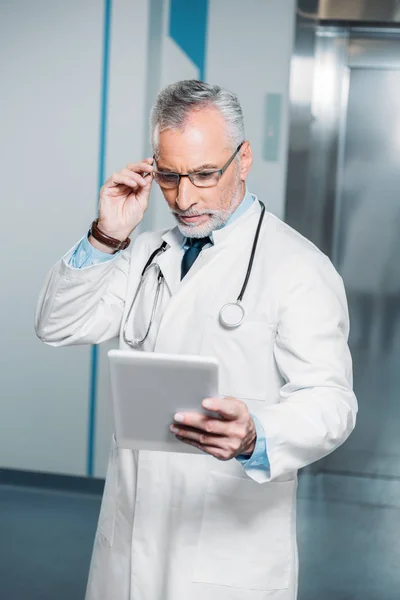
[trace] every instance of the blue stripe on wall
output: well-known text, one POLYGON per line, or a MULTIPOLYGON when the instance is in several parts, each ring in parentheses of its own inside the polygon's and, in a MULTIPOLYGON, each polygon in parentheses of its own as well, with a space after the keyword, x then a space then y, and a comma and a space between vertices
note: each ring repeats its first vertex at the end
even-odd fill
MULTIPOLYGON (((103 57, 102 70, 101 97, 100 122, 99 156, 98 179, 98 190, 103 185, 105 178, 106 134, 107 130, 107 112, 108 90, 109 61, 112 0, 105 0, 104 7, 103 57)), ((91 357, 90 380, 89 403, 88 439, 87 454, 87 475, 91 477, 94 471, 94 451, 95 439, 96 417, 97 374, 98 368, 98 350, 97 346, 92 346, 91 357)))
POLYGON ((172 39, 177 43, 199 69, 199 76, 201 80, 205 79, 206 40, 207 32, 208 4, 208 0, 171 0, 170 5, 169 34, 172 39))

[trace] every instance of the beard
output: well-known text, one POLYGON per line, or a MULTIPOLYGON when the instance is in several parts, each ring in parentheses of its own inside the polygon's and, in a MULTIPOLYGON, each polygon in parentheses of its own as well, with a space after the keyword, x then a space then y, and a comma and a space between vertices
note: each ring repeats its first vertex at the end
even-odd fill
MULTIPOLYGON (((171 210, 180 231, 185 237, 194 238, 201 238, 210 236, 212 232, 221 228, 225 225, 236 208, 236 204, 242 193, 242 188, 240 176, 238 176, 235 181, 233 194, 229 206, 225 209, 214 210, 210 209, 205 211, 200 212, 193 210, 182 211, 176 210, 171 210), (198 225, 197 224, 183 223, 178 217, 183 217, 199 216, 208 214, 209 218, 206 223, 198 225)), ((223 198, 221 198, 222 203, 223 198)))

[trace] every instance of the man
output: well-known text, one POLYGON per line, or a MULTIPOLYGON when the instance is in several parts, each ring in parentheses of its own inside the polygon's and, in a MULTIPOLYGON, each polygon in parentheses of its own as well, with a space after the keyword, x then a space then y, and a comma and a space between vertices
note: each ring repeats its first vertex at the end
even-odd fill
POLYGON ((98 222, 91 226, 91 234, 55 265, 46 281, 37 311, 36 332, 44 342, 57 346, 86 343, 96 344, 119 335, 121 348, 129 348, 128 340, 145 336, 151 315, 157 279, 152 269, 123 332, 143 268, 152 253, 165 241, 165 251, 154 258, 166 279, 153 323, 141 349, 145 351, 215 355, 220 363, 220 397, 204 400, 203 405, 219 413, 219 419, 193 414, 176 414, 170 431, 184 443, 203 449, 201 454, 132 451, 118 448, 114 438, 89 578, 87 600, 295 600, 297 592, 296 505, 297 470, 336 449, 354 428, 357 405, 352 389, 352 367, 347 342, 349 324, 343 283, 328 259, 313 245, 263 208, 244 186, 252 163, 251 146, 245 139, 242 114, 237 96, 219 87, 192 80, 172 84, 160 93, 152 110, 151 125, 154 156, 112 175, 101 189, 98 222), (116 251, 142 220, 154 179, 159 184, 178 225, 170 231, 141 233, 128 251, 116 251), (239 327, 225 328, 219 317, 221 306, 236 301, 247 272, 257 229, 260 224, 258 242, 243 301, 245 318, 239 327))

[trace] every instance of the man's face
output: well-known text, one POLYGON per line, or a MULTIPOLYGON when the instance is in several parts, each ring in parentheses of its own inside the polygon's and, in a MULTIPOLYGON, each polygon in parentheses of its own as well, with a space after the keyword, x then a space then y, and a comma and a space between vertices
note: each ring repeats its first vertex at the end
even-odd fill
MULTIPOLYGON (((246 142, 242 147, 240 153, 240 162, 236 159, 229 165, 216 186, 204 188, 197 187, 186 177, 181 178, 179 187, 171 189, 160 188, 183 234, 189 237, 206 237, 214 230, 224 225, 243 198, 245 189, 245 181, 252 162, 250 145, 246 142)), ((205 109, 192 112, 183 130, 165 129, 159 136, 159 152, 156 162, 157 170, 184 173, 222 168, 234 152, 227 136, 226 125, 219 111, 215 109, 205 109)))

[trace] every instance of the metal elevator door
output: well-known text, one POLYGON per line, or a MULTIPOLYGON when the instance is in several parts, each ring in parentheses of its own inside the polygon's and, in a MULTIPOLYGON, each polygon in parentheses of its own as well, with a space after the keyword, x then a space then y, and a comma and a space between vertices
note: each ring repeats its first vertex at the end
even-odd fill
POLYGON ((400 30, 378 29, 356 24, 350 27, 325 24, 318 26, 315 48, 309 44, 299 45, 293 64, 291 95, 293 104, 288 175, 287 220, 331 258, 344 280, 350 312, 350 346, 354 367, 354 387, 360 403, 356 427, 346 443, 328 456, 304 470, 300 478, 298 507, 300 572, 299 600, 398 600, 400 583, 400 193, 400 30), (304 90, 304 78, 310 83, 304 90))
MULTIPOLYGON (((344 280, 348 299, 351 325, 350 343, 354 364, 354 381, 360 407, 356 430, 343 446, 319 463, 319 469, 377 477, 400 479, 400 39, 388 36, 374 36, 370 33, 360 37, 353 34, 336 39, 322 40, 323 68, 329 68, 327 57, 339 59, 331 69, 331 83, 336 86, 337 108, 331 107, 337 116, 337 160, 330 167, 334 190, 330 190, 333 205, 331 212, 331 258, 344 280)), ((330 80, 326 73, 320 84, 330 80)), ((335 125, 331 122, 331 132, 335 125)))

